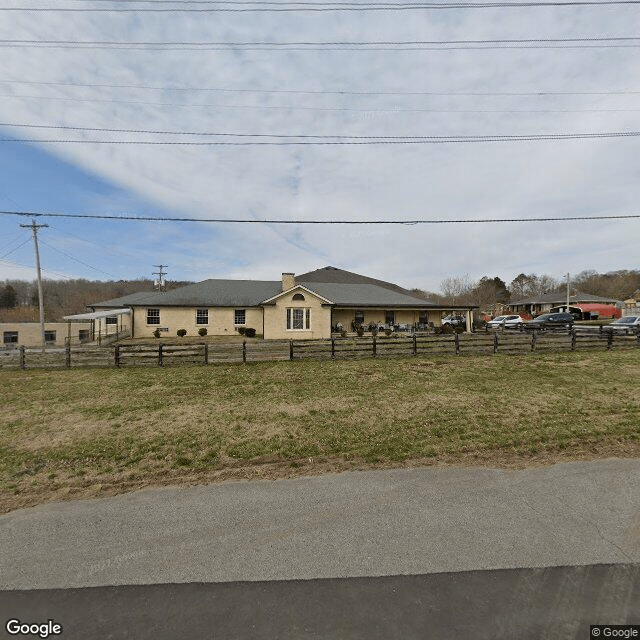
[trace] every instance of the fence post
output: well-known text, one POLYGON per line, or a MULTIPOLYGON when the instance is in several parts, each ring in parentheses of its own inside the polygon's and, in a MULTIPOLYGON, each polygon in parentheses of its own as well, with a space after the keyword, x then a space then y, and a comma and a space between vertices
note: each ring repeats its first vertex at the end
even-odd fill
POLYGON ((204 364, 207 365, 208 363, 208 343, 204 342, 206 343, 203 343, 204 351, 204 364))
POLYGON ((243 363, 246 363, 246 340, 243 340, 242 353, 243 363))
POLYGON ((289 359, 292 360, 294 359, 294 353, 293 340, 290 340, 289 349, 289 359))
POLYGON ((23 345, 19 347, 20 353, 20 368, 22 369, 26 369, 25 346, 23 345))
POLYGON ((116 367, 120 367, 120 347, 119 345, 115 345, 114 350, 114 364, 116 367))
POLYGON ((69 342, 68 342, 65 347, 65 363, 67 368, 71 368, 71 346, 69 342))
POLYGON ((613 342, 613 331, 608 331, 607 340, 607 350, 609 350, 612 348, 613 342))
POLYGON ((159 366, 163 366, 163 347, 162 343, 158 343, 158 364, 159 366))
POLYGON ((494 334, 494 341, 493 350, 494 354, 498 352, 499 341, 498 338, 498 334, 496 331, 494 334))
POLYGON ((574 351, 576 350, 576 345, 577 337, 576 330, 572 329, 570 333, 571 335, 571 350, 574 351))
POLYGON ((413 355, 417 355, 417 337, 415 333, 414 332, 413 339, 413 355))
POLYGON ((376 336, 373 336, 372 339, 372 353, 373 357, 376 357, 377 353, 377 347, 376 336))
POLYGON ((455 337, 455 351, 456 355, 459 355, 460 353, 460 347, 459 334, 456 330, 455 337))
POLYGON ((335 358, 335 340, 332 336, 331 341, 331 357, 334 358, 335 358))
POLYGON ((531 346, 531 351, 534 351, 535 349, 537 338, 537 332, 534 328, 533 332, 531 346))

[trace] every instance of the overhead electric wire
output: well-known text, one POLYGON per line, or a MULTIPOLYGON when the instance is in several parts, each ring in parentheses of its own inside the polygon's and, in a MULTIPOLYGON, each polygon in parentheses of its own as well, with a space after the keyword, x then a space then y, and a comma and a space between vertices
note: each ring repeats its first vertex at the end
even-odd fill
POLYGON ((201 103, 189 104, 166 102, 158 102, 143 100, 132 100, 93 98, 70 98, 15 94, 0 94, 1 98, 14 99, 45 100, 46 101, 107 104, 140 104, 160 107, 191 108, 197 108, 219 110, 258 110, 281 111, 309 111, 332 112, 377 113, 571 113, 634 112, 639 109, 596 108, 592 109, 439 109, 415 107, 391 107, 387 108, 369 107, 330 107, 308 106, 274 105, 250 105, 201 103))
POLYGON ((289 225, 294 224, 317 225, 407 225, 432 224, 472 224, 495 223, 546 222, 613 220, 640 219, 640 214, 626 214, 583 216, 551 217, 515 218, 471 219, 424 219, 402 220, 389 219, 385 220, 323 220, 317 219, 309 220, 299 219, 295 220, 279 219, 239 219, 217 218, 193 218, 181 217, 117 215, 99 214, 76 214, 52 212, 0 211, 0 215, 9 215, 25 217, 45 217, 94 219, 130 221, 157 222, 223 223, 232 224, 278 224, 289 225))
MULTIPOLYGON (((35 266, 24 265, 22 264, 0 258, 0 262, 7 264, 14 267, 19 267, 29 269, 35 269, 35 266)), ((41 270, 47 273, 71 280, 73 277, 68 275, 59 273, 54 271, 52 271, 43 267, 41 270)))
POLYGON ((330 90, 276 89, 238 88, 216 87, 186 87, 151 85, 89 83, 21 80, 17 79, 0 79, 0 84, 26 84, 30 85, 108 88, 120 89, 125 88, 161 91, 192 92, 250 93, 269 94, 337 95, 394 96, 560 96, 583 95, 635 95, 640 94, 640 90, 620 90, 616 89, 601 91, 551 91, 547 90, 511 92, 499 91, 460 91, 456 92, 446 91, 378 91, 330 90))
POLYGON ((66 257, 95 271, 102 273, 116 279, 116 276, 82 261, 67 253, 53 246, 47 242, 41 239, 40 242, 44 245, 66 257))
POLYGON ((567 0, 563 1, 529 0, 522 2, 499 1, 495 2, 446 2, 438 3, 428 2, 406 3, 368 2, 363 3, 299 2, 243 2, 223 1, 204 3, 189 3, 197 6, 181 7, 117 7, 0 7, 0 11, 13 12, 24 12, 123 13, 200 13, 243 12, 331 12, 344 11, 346 12, 440 10, 514 8, 585 7, 640 4, 640 0, 567 0), (196 5, 213 5, 203 9, 196 5))
POLYGON ((16 251, 27 243, 31 241, 31 237, 28 237, 28 238, 17 246, 15 247, 7 253, 2 256, 0 256, 0 259, 3 259, 7 257, 16 251))
MULTIPOLYGON (((65 144, 82 144, 163 146, 301 146, 322 145, 329 146, 352 145, 400 145, 473 143, 496 142, 553 141, 588 139, 625 138, 640 137, 640 131, 624 131, 618 132, 505 135, 414 136, 387 138, 380 136, 343 136, 350 139, 314 140, 240 141, 196 141, 120 140, 45 139, 29 138, 0 138, 0 142, 11 143, 65 144)), ((328 136, 332 138, 339 138, 342 136, 328 136)))
POLYGON ((232 49, 255 50, 298 51, 346 50, 355 51, 363 50, 396 51, 421 50, 450 50, 515 49, 596 48, 640 48, 640 36, 592 36, 594 37, 552 38, 454 40, 358 41, 292 41, 286 42, 264 41, 240 41, 234 42, 212 41, 208 42, 186 41, 91 41, 69 40, 34 40, 0 39, 0 47, 72 48, 77 49, 167 50, 225 50, 232 49))

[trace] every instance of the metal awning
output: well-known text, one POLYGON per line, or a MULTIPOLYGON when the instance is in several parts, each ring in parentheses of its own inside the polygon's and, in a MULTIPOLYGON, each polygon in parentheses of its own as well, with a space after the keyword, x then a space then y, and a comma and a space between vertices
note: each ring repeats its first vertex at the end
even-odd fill
POLYGON ((122 309, 117 309, 80 314, 64 316, 64 321, 82 321, 99 319, 109 317, 127 315, 131 314, 132 310, 128 308, 120 308, 122 309))

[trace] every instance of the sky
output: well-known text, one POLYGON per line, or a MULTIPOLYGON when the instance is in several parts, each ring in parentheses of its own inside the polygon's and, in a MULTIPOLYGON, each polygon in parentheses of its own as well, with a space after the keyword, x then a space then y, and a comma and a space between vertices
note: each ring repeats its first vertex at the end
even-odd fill
MULTIPOLYGON (((618 41, 619 47, 482 48, 454 45, 364 47, 174 46, 49 46, 42 41, 145 43, 386 42, 640 37, 640 5, 510 7, 369 11, 210 11, 222 8, 264 8, 270 5, 86 0, 3 0, 0 15, 0 211, 241 220, 476 220, 637 214, 640 191, 640 137, 425 144, 308 144, 320 141, 361 142, 380 136, 513 136, 640 131, 640 41, 618 41), (61 128, 66 127, 183 133, 133 133, 61 128), (215 141, 232 145, 174 144, 215 141), (54 6, 76 11, 43 11, 54 6), (311 138, 307 136, 352 136, 348 138, 311 138), (173 144, 124 144, 136 141, 173 144)), ((161 222, 38 217, 41 259, 44 277, 102 280, 150 277, 162 263, 170 280, 221 278, 278 280, 282 272, 300 273, 330 265, 408 286, 437 292, 445 278, 497 276, 508 282, 522 272, 562 277, 568 272, 638 269, 640 219, 585 221, 382 225, 161 222)), ((0 280, 35 278, 35 260, 29 218, 2 213, 0 217, 0 280)))

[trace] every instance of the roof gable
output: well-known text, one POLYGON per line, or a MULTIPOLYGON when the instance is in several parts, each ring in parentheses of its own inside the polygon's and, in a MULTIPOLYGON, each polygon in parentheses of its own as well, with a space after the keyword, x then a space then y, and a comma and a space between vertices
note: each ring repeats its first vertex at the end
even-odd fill
POLYGON ((369 284, 410 295, 410 291, 396 284, 365 276, 331 266, 327 266, 307 273, 296 276, 296 282, 305 284, 316 283, 357 284, 369 284))

